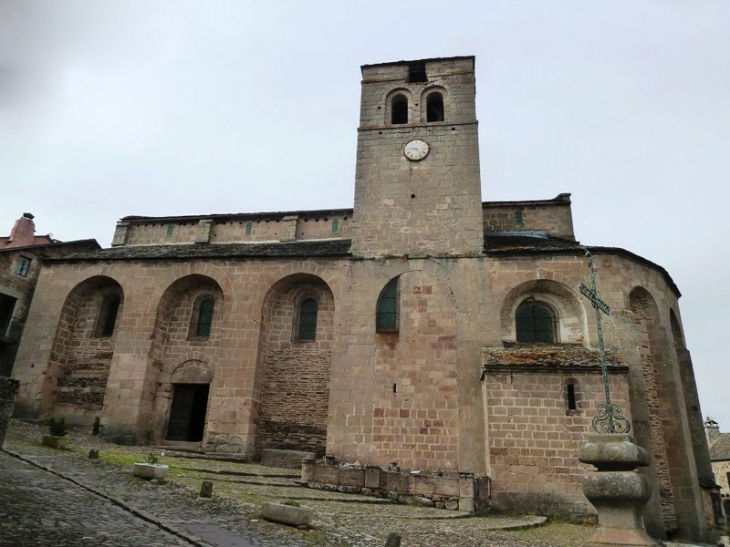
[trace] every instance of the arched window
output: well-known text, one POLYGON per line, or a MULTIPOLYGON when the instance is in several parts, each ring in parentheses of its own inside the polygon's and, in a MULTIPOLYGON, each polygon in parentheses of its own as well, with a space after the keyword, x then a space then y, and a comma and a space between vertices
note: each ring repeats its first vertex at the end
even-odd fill
POLYGON ((427 113, 427 122, 440 122, 444 121, 444 109, 443 96, 437 92, 433 92, 428 95, 427 100, 427 105, 426 109, 427 113))
POLYGON ((408 100, 406 96, 399 93, 392 98, 391 107, 391 124, 408 124, 408 100))
POLYGON ((396 277, 389 282, 383 289, 380 294, 377 305, 376 314, 376 332, 392 332, 398 330, 398 278, 396 277))
POLYGON ((317 302, 312 298, 305 298, 301 303, 299 313, 298 338, 300 340, 315 340, 316 336, 318 306, 317 302))
POLYGON ((120 304, 120 300, 119 296, 113 295, 105 297, 101 304, 95 328, 95 337, 100 338, 109 337, 113 335, 116 321, 120 304))
POLYGON ((215 300, 213 296, 209 295, 201 295, 194 302, 188 339, 199 338, 203 338, 207 339, 210 335, 212 323, 215 304, 215 300))
POLYGON ((520 305, 516 313, 516 336, 518 342, 535 343, 555 343, 554 326, 554 316, 552 310, 547 306, 533 300, 529 300, 520 305))

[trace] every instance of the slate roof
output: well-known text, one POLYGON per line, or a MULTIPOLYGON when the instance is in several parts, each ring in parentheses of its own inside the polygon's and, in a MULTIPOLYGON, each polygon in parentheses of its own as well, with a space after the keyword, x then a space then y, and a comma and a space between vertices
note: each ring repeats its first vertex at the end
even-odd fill
POLYGON ((680 297, 681 293, 668 272, 661 266, 641 256, 621 248, 597 246, 584 246, 575 241, 558 238, 533 235, 511 233, 501 234, 495 234, 485 233, 485 250, 488 255, 497 256, 515 256, 541 254, 577 254, 584 255, 586 250, 590 251, 593 255, 608 254, 618 255, 646 266, 659 272, 676 295, 680 297))
POLYGON ((571 251, 585 253, 584 248, 578 242, 559 238, 530 235, 523 235, 515 233, 503 234, 485 233, 485 249, 488 254, 503 254, 531 252, 562 252, 571 251))
POLYGON ((88 252, 75 253, 52 261, 57 262, 96 260, 140 260, 214 258, 313 258, 349 257, 350 239, 333 239, 331 240, 321 240, 261 243, 197 244, 120 246, 88 252))
POLYGON ((726 460, 730 460, 730 433, 721 433, 709 447, 710 453, 710 459, 713 461, 726 460))
POLYGON ((65 242, 58 241, 54 241, 47 243, 13 247, 6 247, 0 248, 0 253, 9 253, 21 251, 31 251, 41 253, 48 251, 56 251, 67 252, 70 254, 78 254, 73 252, 74 248, 78 249, 78 253, 82 252, 86 253, 92 250, 102 250, 96 239, 86 239, 84 240, 77 240, 65 242))
MULTIPOLYGON (((54 261, 117 260, 189 259, 202 258, 317 258, 350 257, 351 239, 327 239, 325 240, 300 240, 288 242, 250 243, 199 243, 163 245, 129 245, 76 253, 70 253, 66 256, 52 259, 54 261)), ((640 256, 620 248, 608 247, 583 247, 580 242, 530 233, 519 233, 511 232, 499 234, 489 233, 485 234, 485 253, 491 256, 516 256, 540 254, 569 254, 584 255, 587 248, 592 254, 616 254, 645 265, 660 272, 678 297, 682 296, 668 272, 660 266, 640 256)))
POLYGON ((350 216, 354 213, 352 208, 338 208, 334 209, 308 210, 282 211, 276 211, 253 213, 232 213, 197 215, 150 216, 129 215, 122 218, 121 222, 143 223, 148 222, 161 222, 166 223, 173 222, 198 221, 202 219, 211 219, 218 222, 233 221, 273 219, 281 219, 288 216, 300 216, 304 218, 313 218, 330 215, 343 215, 350 216))

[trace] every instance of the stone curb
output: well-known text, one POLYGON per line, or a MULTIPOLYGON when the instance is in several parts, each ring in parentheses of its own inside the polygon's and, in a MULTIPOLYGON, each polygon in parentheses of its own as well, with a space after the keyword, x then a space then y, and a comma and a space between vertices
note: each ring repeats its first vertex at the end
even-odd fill
POLYGON ((531 522, 520 523, 512 524, 506 524, 494 529, 497 530, 502 530, 509 531, 522 530, 540 527, 544 525, 548 521, 547 517, 543 516, 535 516, 531 522))
POLYGON ((190 534, 179 528, 164 522, 152 515, 115 497, 98 490, 62 473, 39 463, 18 453, 6 448, 0 448, 4 452, 10 456, 49 473, 53 474, 78 486, 104 499, 143 520, 158 527, 171 534, 190 543, 196 547, 212 547, 211 545, 190 534))

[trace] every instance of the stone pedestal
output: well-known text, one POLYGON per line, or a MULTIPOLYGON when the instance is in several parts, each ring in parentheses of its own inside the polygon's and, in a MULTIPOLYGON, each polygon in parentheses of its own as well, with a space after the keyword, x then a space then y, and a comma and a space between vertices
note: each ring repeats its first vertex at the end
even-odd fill
POLYGON ((15 396, 18 390, 19 382, 16 380, 5 377, 0 377, 0 448, 2 447, 9 422, 13 413, 15 396))
POLYGON ((579 458, 581 462, 593 465, 597 468, 595 473, 586 475, 583 482, 583 493, 598 511, 599 529, 584 547, 591 547, 663 546, 661 542, 650 537, 644 529, 642 518, 643 509, 650 496, 650 488, 646 478, 635 471, 638 466, 649 466, 649 461, 647 451, 633 443, 633 438, 626 434, 605 434, 601 435, 591 435, 581 448, 579 458))

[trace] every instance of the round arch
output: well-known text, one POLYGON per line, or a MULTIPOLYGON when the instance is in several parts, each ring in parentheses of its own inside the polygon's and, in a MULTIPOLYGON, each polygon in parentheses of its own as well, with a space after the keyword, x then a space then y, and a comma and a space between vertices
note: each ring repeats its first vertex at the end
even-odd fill
POLYGON ((516 340, 517 336, 515 319, 518 308, 526 302, 532 301, 546 307, 554 314, 555 326, 555 342, 568 343, 583 343, 585 338, 585 311, 576 295, 568 286, 553 280, 539 279, 524 282, 510 290, 503 300, 500 310, 500 323, 503 339, 516 340))
POLYGON ((317 275, 306 273, 293 273, 279 279, 268 289, 261 305, 259 345, 255 391, 260 394, 259 403, 254 409, 257 426, 255 444, 258 452, 265 449, 284 450, 300 450, 323 454, 326 444, 330 374, 334 328, 335 302, 333 292, 327 282, 317 275), (302 309, 312 301, 316 302, 316 308, 302 309))
POLYGON ((421 118, 421 122, 431 123, 432 122, 443 122, 448 120, 448 115, 447 106, 449 102, 447 89, 441 86, 430 86, 421 93, 421 97, 419 105, 421 118))
POLYGON ((404 124, 413 123, 412 116, 413 97, 410 91, 404 88, 396 88, 385 95, 385 113, 384 124, 388 125, 395 124, 404 124), (405 114, 405 120, 399 117, 397 122, 395 117, 405 114), (403 108, 404 110, 400 112, 396 111, 396 108, 403 108))
POLYGON ((83 420, 92 411, 100 411, 103 406, 107 381, 115 347, 119 318, 123 316, 124 292, 118 281, 106 275, 96 275, 79 282, 66 296, 56 329, 47 371, 47 378, 52 381, 45 383, 43 396, 45 411, 62 404, 63 414, 77 414, 83 420), (87 379, 83 382, 76 381, 93 373, 94 378, 91 382, 87 379), (67 388, 62 390, 54 389, 58 386, 67 388))
POLYGON ((197 359, 189 359, 179 364, 172 372, 170 379, 170 384, 208 384, 212 382, 214 373, 210 366, 204 361, 197 359))

